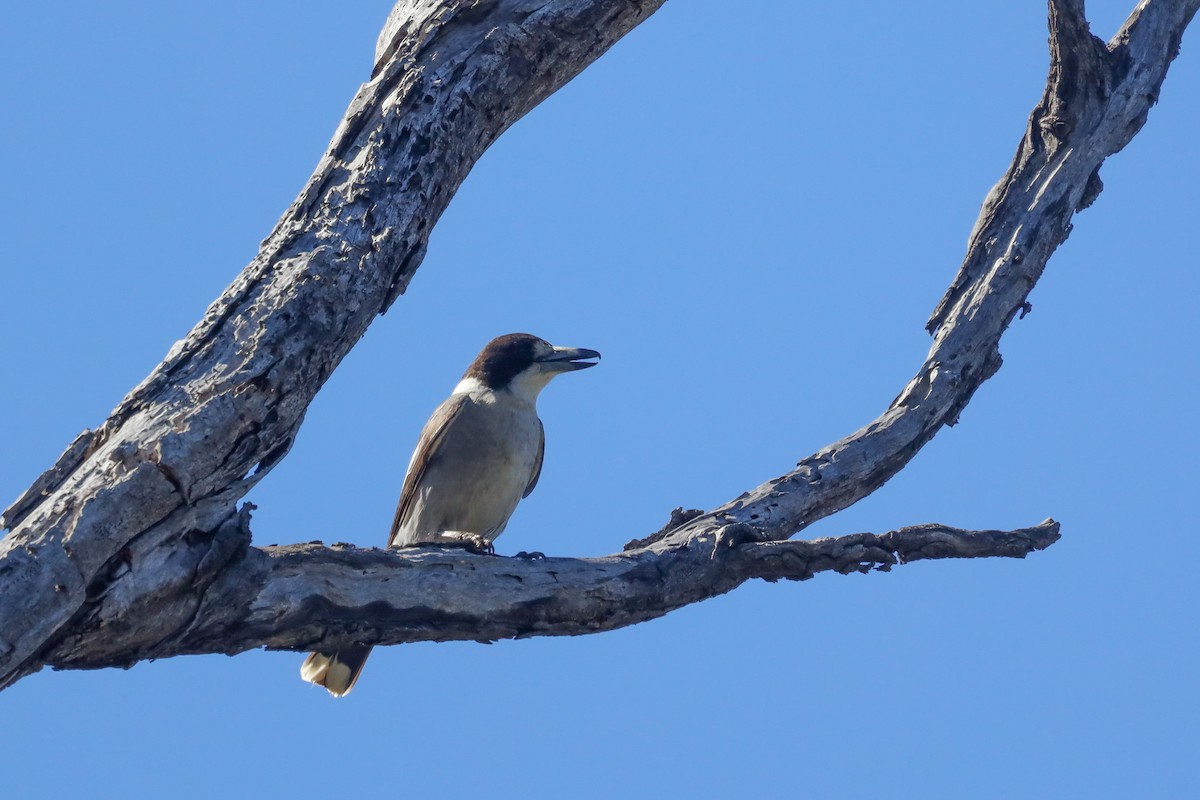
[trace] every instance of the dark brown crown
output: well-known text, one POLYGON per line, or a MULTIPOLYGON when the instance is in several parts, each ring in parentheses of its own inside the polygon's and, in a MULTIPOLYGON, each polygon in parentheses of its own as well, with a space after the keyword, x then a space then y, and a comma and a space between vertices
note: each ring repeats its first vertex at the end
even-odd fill
POLYGON ((525 333, 512 333, 495 338, 481 351, 464 374, 464 378, 475 378, 490 389, 497 390, 506 387, 514 377, 532 364, 539 347, 544 351, 550 345, 538 337, 525 333))

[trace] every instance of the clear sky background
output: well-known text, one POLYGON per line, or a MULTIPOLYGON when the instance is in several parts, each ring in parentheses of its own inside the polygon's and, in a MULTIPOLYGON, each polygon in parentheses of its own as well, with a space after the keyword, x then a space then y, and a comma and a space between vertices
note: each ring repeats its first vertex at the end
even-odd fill
MULTIPOLYGON (((177 658, 120 671, 38 673, 0 695, 5 797, 522 797, 1198 797, 1196 540, 1197 200, 1200 183, 1200 27, 1193 26, 1143 132, 1103 168, 1104 194, 1082 215, 1003 343, 1004 367, 907 469, 867 500, 805 532, 812 537, 936 522, 975 528, 1025 527, 1052 515, 1063 523, 1063 541, 1030 559, 921 562, 882 575, 822 575, 806 584, 754 584, 642 626, 591 637, 396 647, 377 651, 355 692, 341 702, 298 680, 298 653, 177 658)), ((341 541, 381 545, 419 427, 488 338, 517 329, 604 352, 599 368, 557 380, 540 401, 549 441, 542 481, 497 543, 500 554, 604 555, 661 526, 674 506, 709 508, 789 469, 795 461, 875 418, 917 369, 930 343, 922 325, 956 271, 982 198, 1007 167, 1043 86, 1048 60, 1043 2, 859 4, 672 2, 502 137, 475 168, 433 234, 428 256, 405 297, 376 322, 312 404, 291 455, 252 493, 256 542, 341 541)), ((0 501, 13 500, 84 427, 93 426, 157 363, 241 269, 305 182, 370 64, 389 2, 29 3, 5 9, 0 137, 3 310, 0 314, 0 501)), ((1134 2, 1089 2, 1095 32, 1108 39, 1134 2)))

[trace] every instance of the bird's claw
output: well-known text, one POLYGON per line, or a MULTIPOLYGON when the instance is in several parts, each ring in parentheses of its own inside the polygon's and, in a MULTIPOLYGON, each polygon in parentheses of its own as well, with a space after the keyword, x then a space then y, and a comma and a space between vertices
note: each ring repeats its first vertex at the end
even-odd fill
POLYGON ((540 551, 521 551, 512 556, 516 558, 534 561, 541 561, 546 559, 545 554, 540 551))
POLYGON ((469 552, 484 555, 494 555, 494 546, 490 540, 478 534, 462 532, 457 532, 450 538, 448 543, 461 547, 469 552))

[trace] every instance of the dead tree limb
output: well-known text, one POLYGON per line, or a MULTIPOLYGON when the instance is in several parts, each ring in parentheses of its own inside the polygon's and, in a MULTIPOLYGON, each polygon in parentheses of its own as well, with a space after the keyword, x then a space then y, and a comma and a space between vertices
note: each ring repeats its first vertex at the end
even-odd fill
MULTIPOLYGON (((143 659, 206 653, 234 654, 250 649, 331 649, 359 642, 394 644, 422 641, 481 640, 596 633, 655 619, 675 609, 728 592, 749 579, 805 580, 822 571, 865 572, 923 559, 1017 557, 1046 548, 1059 538, 1059 524, 1049 519, 1036 527, 1011 531, 966 531, 939 525, 912 526, 880 535, 861 533, 809 541, 755 541, 753 528, 734 525, 719 529, 707 547, 659 547, 593 559, 496 557, 440 548, 389 550, 307 544, 246 549, 207 586, 199 603, 179 604, 175 598, 188 597, 193 568, 174 570, 179 587, 161 593, 166 566, 157 568, 153 587, 141 586, 131 570, 90 607, 89 615, 43 659, 56 668, 126 667, 143 659), (166 626, 137 623, 150 613, 171 618, 166 626)), ((250 535, 242 514, 243 532, 229 541, 243 541, 250 535)))
MULTIPOLYGON (((251 548, 247 511, 236 503, 285 456, 313 396, 377 314, 387 311, 420 265, 430 231, 472 165, 497 136, 659 7, 655 0, 497 0, 487 3, 399 0, 380 38, 373 75, 357 94, 312 178, 249 265, 159 367, 126 397, 102 426, 81 435, 0 519, 12 532, 0 542, 0 687, 43 667, 128 664, 145 655, 321 645, 586 632, 637 622, 636 608, 666 610, 729 589, 749 577, 804 577, 810 567, 778 567, 818 544, 778 541, 865 496, 891 477, 944 425, 953 423, 978 386, 999 367, 998 339, 1021 308, 1051 253, 1068 235, 1071 216, 1096 198, 1099 165, 1140 129, 1200 0, 1144 2, 1107 47, 1089 35, 1080 2, 1051 1, 1051 68, 1047 88, 1011 168, 986 200, 962 269, 930 321, 935 340, 925 364, 878 421, 800 462, 797 469, 624 554, 596 560, 498 561, 445 553, 365 555, 355 549, 251 548), (512 613, 500 627, 446 625, 421 593, 448 574, 519 574, 494 581, 532 585, 552 579, 565 563, 595 581, 559 598, 553 630, 540 628, 544 603, 511 601, 512 613), (662 577, 633 583, 640 590, 588 607, 618 564, 662 577), (261 579, 272 594, 244 599, 249 621, 231 622, 221 602, 233 582, 261 579), (309 573, 324 568, 346 578, 324 593, 309 573), (350 579, 364 557, 383 574, 378 580, 350 579), (392 581, 412 585, 414 594, 393 594, 392 581), (669 580, 671 559, 691 566, 669 580), (288 587, 318 587, 316 593, 289 593, 288 587), (398 609, 374 619, 371 609, 398 609), (687 582, 708 574, 712 585, 687 582)), ((476 578, 455 584, 459 604, 482 618, 495 584, 476 578)), ((863 563, 887 563, 887 537, 863 546, 863 563)))

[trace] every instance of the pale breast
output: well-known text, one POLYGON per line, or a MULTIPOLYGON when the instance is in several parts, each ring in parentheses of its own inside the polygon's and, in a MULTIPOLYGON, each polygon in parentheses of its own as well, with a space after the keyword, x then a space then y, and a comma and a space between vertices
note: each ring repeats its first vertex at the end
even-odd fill
POLYGON ((473 392, 448 425, 416 489, 411 511, 402 523, 395 539, 395 544, 408 545, 427 540, 434 534, 446 531, 472 532, 493 539, 502 532, 537 468, 541 441, 541 426, 533 407, 504 394, 477 396, 473 392))

